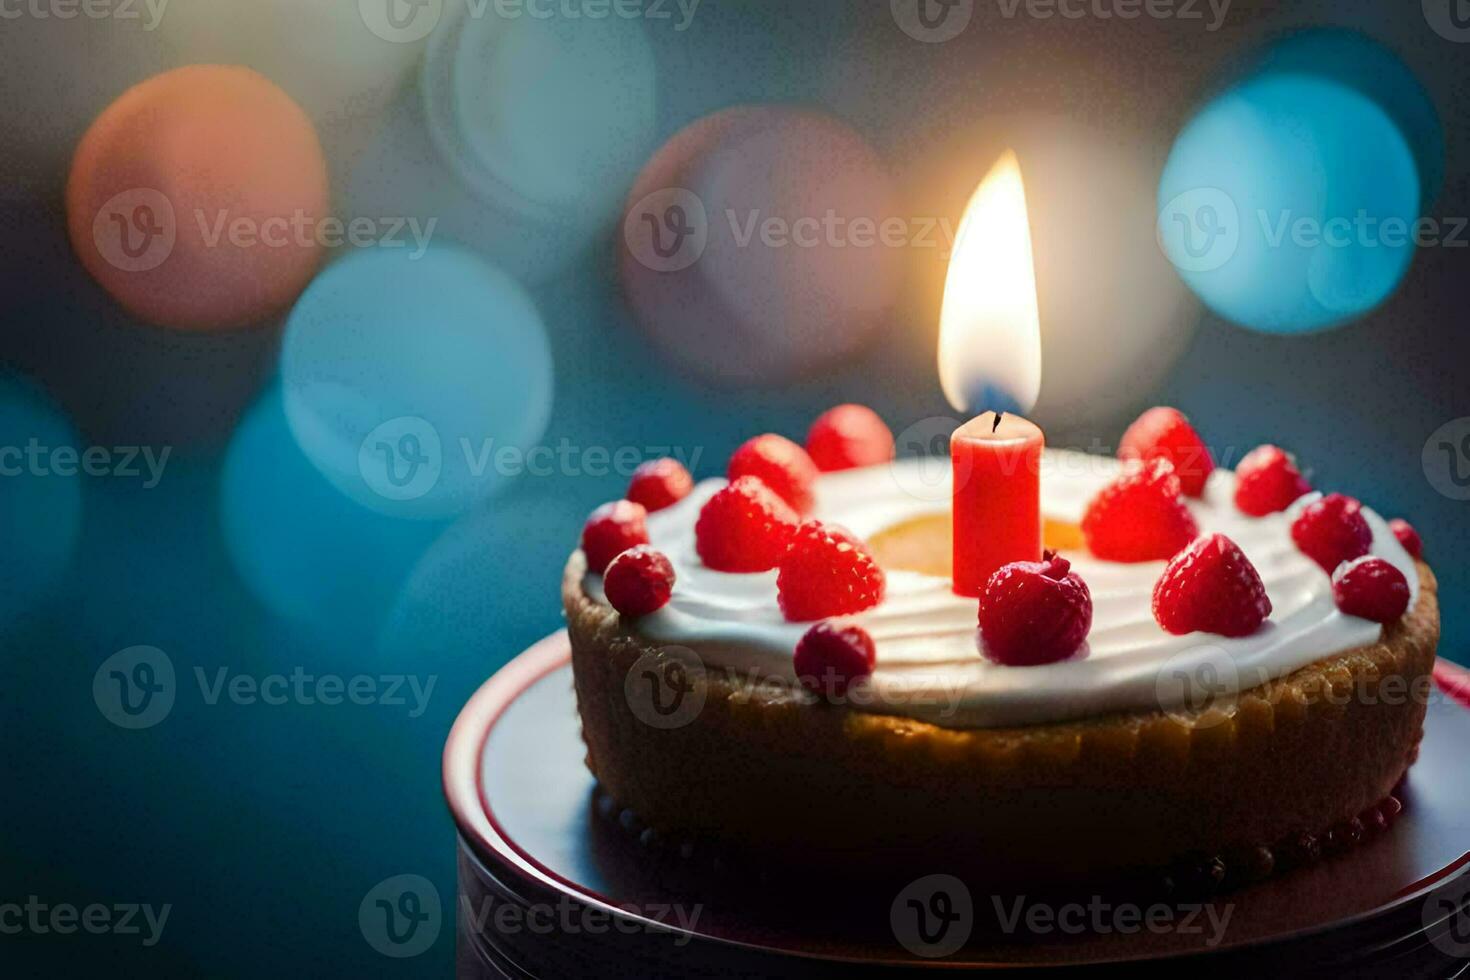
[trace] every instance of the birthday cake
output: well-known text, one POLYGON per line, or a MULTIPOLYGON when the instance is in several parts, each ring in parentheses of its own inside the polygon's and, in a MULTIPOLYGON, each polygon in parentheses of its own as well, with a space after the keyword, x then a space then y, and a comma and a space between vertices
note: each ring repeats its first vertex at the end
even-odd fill
POLYGON ((1217 884, 1246 881, 1343 850, 1385 830, 1400 810, 1397 787, 1417 754, 1439 629, 1435 581, 1409 524, 1386 521, 1348 496, 1313 490, 1290 454, 1269 445, 1246 455, 1233 472, 1218 468, 1186 419, 1170 408, 1149 411, 1126 434, 1117 459, 1066 451, 1039 451, 1040 552, 998 566, 975 597, 957 594, 951 570, 968 543, 953 540, 951 468, 925 459, 894 461, 891 434, 869 410, 843 405, 817 420, 804 448, 775 435, 755 437, 731 457, 727 480, 694 481, 671 459, 641 467, 625 499, 597 509, 567 567, 562 588, 588 765, 605 793, 655 832, 806 865, 919 872, 975 869, 999 878, 1053 879, 1155 868, 1217 884))

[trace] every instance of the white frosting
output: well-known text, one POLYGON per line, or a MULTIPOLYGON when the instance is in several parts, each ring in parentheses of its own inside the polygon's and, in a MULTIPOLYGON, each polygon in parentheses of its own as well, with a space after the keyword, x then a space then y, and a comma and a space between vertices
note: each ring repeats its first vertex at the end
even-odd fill
MULTIPOLYGON (((1151 594, 1165 562, 1127 564, 1099 561, 1085 552, 1063 552, 1090 588, 1094 603, 1094 622, 1085 648, 1066 662, 1030 667, 1002 667, 983 658, 977 650, 977 601, 953 595, 948 578, 888 570, 886 598, 880 605, 848 619, 865 627, 876 643, 877 663, 873 676, 848 692, 852 708, 913 717, 947 727, 1010 726, 1062 721, 1119 711, 1167 708, 1183 689, 1183 677, 1224 696, 1284 675, 1326 656, 1377 641, 1381 626, 1337 611, 1327 574, 1295 548, 1288 529, 1293 517, 1317 495, 1306 496, 1286 512, 1252 519, 1233 506, 1234 474, 1217 470, 1201 499, 1188 502, 1203 532, 1223 532, 1239 545, 1258 569, 1274 607, 1271 617, 1255 635, 1234 639, 1209 634, 1169 635, 1151 617, 1151 594)), ((735 575, 705 568, 694 550, 694 526, 701 504, 725 482, 713 479, 699 484, 687 499, 649 517, 650 542, 671 560, 678 579, 669 605, 638 622, 638 632, 654 642, 692 647, 706 664, 795 683, 791 651, 810 623, 787 623, 777 604, 776 571, 735 575)), ((949 505, 948 460, 927 459, 825 475, 817 481, 815 519, 843 525, 863 538, 915 516, 945 512, 949 505)), ((1042 509, 1050 519, 1078 523, 1090 497, 1119 472, 1117 460, 1049 449, 1042 464, 1042 509)), ((1418 579, 1414 562, 1378 515, 1363 509, 1374 536, 1373 553, 1401 568, 1417 599, 1418 579)), ((600 576, 587 576, 588 593, 602 600, 600 576)))

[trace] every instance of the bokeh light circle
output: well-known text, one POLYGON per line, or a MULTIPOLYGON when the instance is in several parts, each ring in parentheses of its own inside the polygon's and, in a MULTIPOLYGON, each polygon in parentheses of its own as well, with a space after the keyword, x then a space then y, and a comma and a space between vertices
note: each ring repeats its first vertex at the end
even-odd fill
POLYGON ((380 108, 396 85, 411 71, 434 17, 431 3, 405 4, 409 30, 386 30, 395 11, 394 0, 193 0, 169 5, 156 27, 176 62, 244 65, 264 74, 290 94, 316 120, 331 120, 343 115, 364 116, 380 108))
POLYGON ((1434 103, 1419 79, 1393 51, 1358 31, 1335 27, 1316 27, 1293 32, 1249 56, 1231 76, 1231 83, 1277 74, 1306 74, 1338 83, 1368 97, 1387 113, 1411 147, 1419 172, 1422 204, 1426 210, 1438 193, 1443 180, 1445 164, 1444 130, 1434 103))
POLYGON ((1399 283, 1412 258, 1421 186, 1414 156, 1399 128, 1378 104, 1360 92, 1329 79, 1307 74, 1272 72, 1227 90, 1196 115, 1180 134, 1165 165, 1158 192, 1159 243, 1184 280, 1215 313, 1244 326, 1270 333, 1298 333, 1328 328, 1359 316, 1383 301, 1399 283))
POLYGON ((289 622, 311 627, 325 638, 351 643, 371 640, 409 568, 433 539, 437 525, 391 518, 361 506, 328 482, 301 452, 286 421, 281 389, 270 388, 243 418, 228 449, 221 474, 220 515, 226 547, 234 567, 251 592, 276 615, 289 622))
POLYGON ((674 136, 645 167, 628 198, 621 238, 621 276, 626 294, 641 325, 659 349, 680 366, 708 379, 732 384, 775 384, 833 365, 856 352, 882 323, 896 295, 902 246, 915 229, 896 213, 890 175, 882 159, 857 132, 832 116, 797 108, 764 106, 732 108, 701 119, 674 136))
POLYGON ((438 519, 457 515, 490 494, 511 475, 496 464, 501 451, 527 448, 541 438, 549 420, 553 390, 553 361, 540 314, 525 291, 508 275, 461 248, 431 245, 420 257, 400 248, 361 251, 329 267, 305 292, 288 319, 280 362, 285 408, 291 429, 304 454, 340 490, 366 507, 401 518, 438 519))
POLYGON ((49 595, 63 575, 74 553, 81 524, 82 503, 77 442, 73 429, 51 402, 28 383, 13 377, 0 377, 0 546, 6 559, 0 563, 0 628, 6 627, 49 595))
POLYGON ((532 484, 523 484, 448 526, 424 553, 406 577, 379 636, 379 653, 384 662, 420 665, 472 662, 482 674, 505 662, 544 633, 560 612, 559 594, 554 585, 575 543, 575 531, 590 508, 586 501, 546 492, 532 484), (508 562, 521 571, 507 575, 508 562))
POLYGON ((328 177, 320 141, 306 114, 280 89, 258 73, 239 67, 200 65, 165 72, 128 89, 95 120, 76 148, 66 190, 68 226, 73 248, 90 274, 131 313, 152 323, 184 329, 224 329, 251 324, 286 307, 310 279, 321 257, 321 222, 329 216, 328 177))
POLYGON ((641 24, 625 17, 549 17, 518 9, 494 7, 477 16, 468 5, 454 5, 433 34, 424 63, 422 89, 430 133, 440 153, 474 194, 522 215, 590 230, 608 222, 651 147, 655 123, 656 69, 651 46, 641 24))

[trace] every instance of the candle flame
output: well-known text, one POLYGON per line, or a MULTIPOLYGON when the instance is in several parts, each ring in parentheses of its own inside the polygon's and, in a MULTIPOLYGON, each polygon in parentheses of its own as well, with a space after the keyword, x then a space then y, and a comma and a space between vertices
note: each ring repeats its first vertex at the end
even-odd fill
POLYGON ((940 322, 938 364, 943 392, 956 411, 1006 409, 1024 412, 1034 407, 1040 390, 1041 362, 1040 328, 1032 249, 1023 182, 1016 154, 1007 150, 976 189, 962 216, 948 270, 940 322))

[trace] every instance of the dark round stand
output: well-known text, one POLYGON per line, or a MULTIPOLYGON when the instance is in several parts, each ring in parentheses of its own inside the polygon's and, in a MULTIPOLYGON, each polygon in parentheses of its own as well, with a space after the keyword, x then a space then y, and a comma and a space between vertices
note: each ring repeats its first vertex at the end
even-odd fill
POLYGON ((1404 812, 1395 825, 1356 848, 1237 891, 1203 897, 1162 893, 1148 897, 989 895, 981 882, 931 881, 928 868, 915 870, 915 882, 826 888, 796 868, 727 867, 714 856, 660 841, 598 794, 583 761, 566 637, 560 632, 534 645, 490 679, 465 706, 451 733, 444 754, 444 786, 459 831, 458 960, 460 977, 720 977, 852 976, 972 968, 1068 967, 1076 971, 1127 967, 1132 975, 1160 974, 1427 978, 1470 976, 1470 714, 1470 674, 1442 661, 1418 761, 1408 779, 1404 812))

